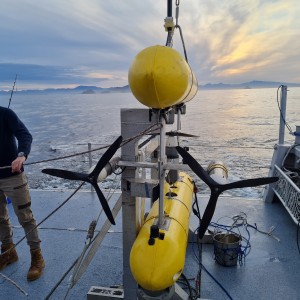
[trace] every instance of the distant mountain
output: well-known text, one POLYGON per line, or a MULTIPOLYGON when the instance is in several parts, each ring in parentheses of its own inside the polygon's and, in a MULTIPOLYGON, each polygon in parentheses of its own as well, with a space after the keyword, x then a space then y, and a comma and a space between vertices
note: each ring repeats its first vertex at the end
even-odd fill
MULTIPOLYGON (((111 93, 125 93, 130 92, 130 89, 128 85, 121 87, 117 87, 103 88, 95 86, 78 86, 74 88, 58 88, 56 89, 52 88, 40 90, 21 90, 17 91, 17 93, 22 94, 35 94, 40 95, 51 94, 55 94, 59 93, 64 94, 90 94, 111 93)), ((9 94, 12 92, 10 91, 0 91, 0 94, 9 94)))
MULTIPOLYGON (((131 91, 128 85, 121 87, 117 87, 103 88, 95 86, 78 86, 74 88, 60 88, 56 89, 52 88, 51 89, 35 90, 27 90, 17 91, 18 93, 25 94, 52 94, 56 93, 71 94, 91 94, 114 93, 127 93, 131 91)), ((285 85, 289 87, 300 87, 300 83, 273 82, 265 81, 252 81, 238 84, 224 84, 224 83, 199 85, 199 89, 212 90, 235 89, 247 89, 270 88, 276 88, 281 85, 285 85)), ((0 94, 10 94, 12 91, 0 91, 0 94)))
POLYGON ((300 87, 300 83, 293 83, 279 82, 259 81, 249 81, 251 82, 247 82, 239 84, 222 84, 224 83, 213 84, 199 85, 199 88, 204 89, 215 89, 219 90, 224 89, 248 89, 269 88, 275 88, 280 86, 281 85, 285 85, 289 87, 300 87))

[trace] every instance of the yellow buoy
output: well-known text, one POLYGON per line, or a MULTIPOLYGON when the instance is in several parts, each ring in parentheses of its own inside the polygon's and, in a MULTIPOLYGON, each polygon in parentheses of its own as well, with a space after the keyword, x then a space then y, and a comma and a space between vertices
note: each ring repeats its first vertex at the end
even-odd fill
POLYGON ((197 80, 189 65, 181 55, 175 50, 169 47, 156 45, 147 48, 138 53, 134 59, 129 70, 128 77, 129 85, 132 92, 138 101, 148 107, 158 109, 162 109, 189 101, 196 95, 198 88, 197 80))
POLYGON ((133 276, 139 285, 144 289, 150 291, 161 291, 173 285, 181 275, 184 267, 185 258, 189 227, 189 218, 192 204, 193 190, 193 180, 186 174, 181 171, 179 180, 171 186, 166 182, 164 186, 164 210, 165 214, 164 219, 164 224, 159 228, 155 225, 158 220, 158 216, 159 206, 158 201, 154 202, 149 214, 136 239, 131 250, 130 257, 130 265, 133 276))

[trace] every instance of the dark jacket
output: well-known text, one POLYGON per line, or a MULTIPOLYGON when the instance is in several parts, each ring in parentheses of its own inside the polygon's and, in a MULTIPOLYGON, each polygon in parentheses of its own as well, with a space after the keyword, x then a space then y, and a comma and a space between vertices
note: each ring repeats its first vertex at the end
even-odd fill
MULTIPOLYGON (((29 154, 31 149, 32 137, 27 128, 18 117, 11 109, 0 107, 0 167, 6 166, 10 166, 13 161, 17 158, 19 152, 23 152, 27 157, 29 154)), ((12 173, 11 168, 7 168, 5 169, 0 169, 0 179, 16 175, 12 173)))

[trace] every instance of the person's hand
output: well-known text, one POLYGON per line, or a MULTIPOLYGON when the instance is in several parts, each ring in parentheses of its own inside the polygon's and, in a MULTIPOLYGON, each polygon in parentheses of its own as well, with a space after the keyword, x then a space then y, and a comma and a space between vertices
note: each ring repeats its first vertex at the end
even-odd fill
POLYGON ((17 157, 12 163, 11 168, 12 166, 12 173, 18 172, 19 174, 21 171, 21 169, 23 164, 26 159, 25 156, 20 156, 22 157, 17 157))

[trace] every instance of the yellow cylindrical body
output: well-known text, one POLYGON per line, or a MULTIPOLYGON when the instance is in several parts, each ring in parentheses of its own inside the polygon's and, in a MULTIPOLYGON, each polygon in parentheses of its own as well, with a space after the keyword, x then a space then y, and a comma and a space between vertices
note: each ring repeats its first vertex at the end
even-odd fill
POLYGON ((146 290, 153 291, 161 291, 173 285, 180 276, 183 270, 184 266, 189 227, 189 219, 191 210, 193 193, 193 180, 186 174, 181 171, 179 179, 176 183, 171 186, 166 182, 164 186, 164 210, 165 214, 164 219, 164 224, 159 229, 160 237, 154 239, 154 243, 149 243, 151 226, 157 223, 158 219, 159 205, 158 200, 154 203, 133 245, 130 255, 130 265, 133 276, 139 285, 146 290))
POLYGON ((128 77, 129 85, 132 92, 138 101, 148 107, 158 109, 162 109, 189 101, 196 95, 198 88, 198 83, 196 78, 190 67, 184 58, 175 50, 169 47, 156 45, 147 48, 138 53, 134 59, 129 70, 128 77))

